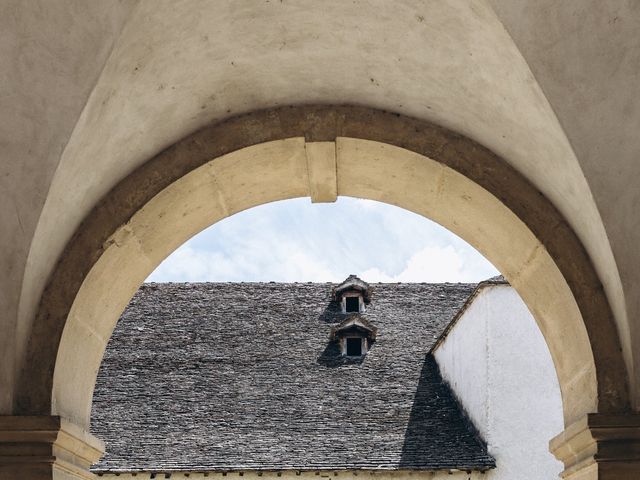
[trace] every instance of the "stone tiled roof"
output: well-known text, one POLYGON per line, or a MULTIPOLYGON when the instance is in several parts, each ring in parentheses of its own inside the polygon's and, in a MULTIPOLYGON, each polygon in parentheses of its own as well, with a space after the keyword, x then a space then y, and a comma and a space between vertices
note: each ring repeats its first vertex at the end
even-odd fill
POLYGON ((352 274, 340 284, 334 287, 334 294, 339 301, 339 297, 345 292, 352 290, 358 291, 363 294, 363 299, 365 303, 369 303, 370 299, 370 293, 371 289, 369 284, 358 277, 352 274))
POLYGON ((436 363, 427 352, 475 287, 469 284, 372 284, 372 299, 364 317, 378 328, 377 340, 364 359, 343 359, 329 337, 331 328, 345 318, 332 298, 333 284, 297 284, 205 283, 201 284, 145 284, 135 296, 115 329, 98 375, 92 417, 92 432, 106 442, 107 453, 93 471, 247 470, 252 469, 278 470, 389 469, 438 469, 485 470, 495 465, 441 378, 436 363))
POLYGON ((377 332, 377 328, 367 321, 364 315, 351 313, 342 321, 331 328, 330 340, 335 340, 342 332, 355 330, 366 334, 371 340, 375 340, 377 332))

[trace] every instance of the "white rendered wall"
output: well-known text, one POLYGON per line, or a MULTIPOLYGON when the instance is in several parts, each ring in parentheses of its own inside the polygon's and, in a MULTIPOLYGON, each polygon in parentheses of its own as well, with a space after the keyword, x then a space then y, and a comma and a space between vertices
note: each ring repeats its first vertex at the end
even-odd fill
POLYGON ((444 379, 449 383, 465 410, 488 445, 489 452, 496 458, 497 468, 485 474, 486 480, 538 480, 558 478, 563 466, 548 451, 548 441, 563 430, 562 404, 559 386, 551 357, 543 337, 528 309, 513 288, 507 285, 490 285, 482 289, 434 353, 444 379))

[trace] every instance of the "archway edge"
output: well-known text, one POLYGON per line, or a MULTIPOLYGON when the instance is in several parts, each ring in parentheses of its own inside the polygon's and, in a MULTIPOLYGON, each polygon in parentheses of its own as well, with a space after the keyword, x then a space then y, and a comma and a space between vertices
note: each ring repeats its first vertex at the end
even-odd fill
MULTIPOLYGON (((508 163, 472 140, 428 122, 370 108, 353 106, 297 106, 258 111, 228 119, 202 129, 161 152, 120 182, 92 211, 71 239, 49 281, 42 298, 19 382, 15 409, 18 414, 60 414, 82 425, 88 426, 87 395, 77 391, 84 375, 73 370, 84 368, 73 355, 73 345, 60 345, 64 336, 90 342, 103 336, 90 328, 71 331, 83 322, 70 322, 76 301, 83 285, 100 276, 96 266, 105 265, 111 245, 125 245, 132 250, 115 259, 110 268, 120 268, 125 255, 149 258, 139 241, 127 242, 130 220, 157 196, 184 177, 215 159, 255 146, 272 142, 337 142, 338 148, 355 148, 348 138, 374 142, 373 150, 387 146, 410 152, 445 168, 439 179, 460 177, 484 191, 525 226, 537 243, 527 259, 510 271, 477 239, 470 238, 459 219, 438 218, 435 209, 429 216, 461 235, 496 263, 525 298, 548 341, 559 374, 567 425, 591 410, 605 413, 628 411, 627 378, 614 320, 599 280, 582 244, 554 206, 508 163), (554 333, 586 331, 587 343, 580 343, 580 337, 558 339, 545 330, 544 312, 531 307, 533 302, 541 305, 546 302, 557 307, 556 314, 563 310, 567 317, 553 319, 556 326, 579 321, 568 329, 564 325, 554 333), (541 268, 547 255, 560 276, 529 298, 531 281, 550 270, 541 268), (558 299, 557 289, 565 285, 569 298, 549 302, 548 294, 558 299), (69 383, 54 385, 56 371, 69 383), (575 352, 586 347, 587 357, 576 357, 575 352), (573 342, 578 342, 580 349, 566 348, 573 342), (550 343, 556 338, 558 345, 550 343)), ((342 162, 338 167, 338 193, 386 201, 420 213, 420 206, 384 196, 386 189, 374 183, 388 182, 391 177, 369 178, 373 168, 357 169, 364 165, 361 161, 351 172, 360 171, 356 176, 342 173, 342 162)), ((277 198, 264 197, 260 202, 308 195, 308 184, 297 183, 289 192, 281 192, 277 198)), ((398 150, 391 157, 365 150, 368 161, 387 158, 387 167, 398 161, 398 150)), ((223 217, 237 211, 222 200, 213 209, 223 217)), ((303 162, 294 156, 286 158, 294 168, 302 168, 303 162)), ((124 292, 143 280, 143 276, 121 286, 124 292)), ((416 174, 414 167, 405 165, 405 173, 416 174)), ((146 269, 152 268, 158 259, 150 259, 146 269)), ((458 197, 464 199, 468 192, 459 190, 458 197)), ((91 365, 93 378, 97 372, 97 365, 91 365)), ((466 220, 473 220, 467 210, 466 220)))

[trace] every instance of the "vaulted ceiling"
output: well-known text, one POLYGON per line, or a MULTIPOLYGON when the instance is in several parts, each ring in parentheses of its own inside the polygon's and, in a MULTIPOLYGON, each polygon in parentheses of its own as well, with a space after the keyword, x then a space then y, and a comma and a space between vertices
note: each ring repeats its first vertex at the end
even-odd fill
MULTIPOLYGON (((19 352, 47 278, 67 241, 90 210, 115 184, 159 151, 206 124, 242 113, 273 106, 316 103, 365 105, 428 120, 470 137, 501 156, 527 178, 559 209, 583 242, 599 274, 615 314, 630 368, 633 364, 631 351, 640 346, 640 324, 627 322, 640 316, 640 253, 637 247, 640 239, 640 187, 640 4, 631 0, 536 1, 516 0, 287 1, 123 0, 50 2, 11 0, 0 4, 0 147, 0 270, 0 306, 3 326, 14 333, 0 340, 0 381, 11 381, 13 358, 19 352)), ((0 412, 9 410, 10 392, 0 393, 0 412)))

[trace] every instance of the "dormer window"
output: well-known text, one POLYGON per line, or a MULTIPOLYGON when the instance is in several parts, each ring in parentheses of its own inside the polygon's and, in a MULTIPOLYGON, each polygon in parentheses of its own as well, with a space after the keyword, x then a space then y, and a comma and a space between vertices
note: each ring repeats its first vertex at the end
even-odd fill
POLYGON ((348 296, 350 297, 345 297, 345 313, 359 313, 360 311, 360 303, 361 301, 360 296, 348 296))
POLYGON ((347 316, 342 322, 334 326, 331 331, 330 340, 338 344, 340 354, 349 359, 362 359, 367 353, 375 340, 377 329, 364 318, 365 306, 371 302, 371 289, 369 285, 355 275, 351 275, 333 290, 333 300, 339 304, 341 313, 347 316))
POLYGON ((330 340, 338 342, 341 354, 346 357, 353 358, 363 357, 368 351, 375 340, 377 333, 377 328, 372 325, 359 314, 353 314, 332 329, 330 340))
POLYGON ((357 357, 362 356, 363 350, 363 344, 366 340, 360 337, 345 337, 345 352, 346 356, 353 357, 357 357))
POLYGON ((342 313, 363 313, 365 310, 365 305, 370 303, 371 292, 370 285, 363 281, 354 275, 350 275, 348 278, 334 289, 334 299, 340 303, 342 313))

